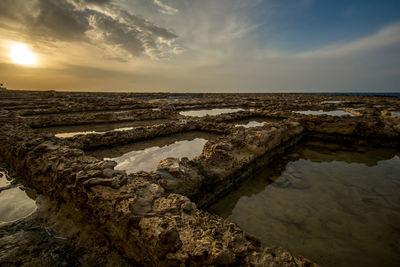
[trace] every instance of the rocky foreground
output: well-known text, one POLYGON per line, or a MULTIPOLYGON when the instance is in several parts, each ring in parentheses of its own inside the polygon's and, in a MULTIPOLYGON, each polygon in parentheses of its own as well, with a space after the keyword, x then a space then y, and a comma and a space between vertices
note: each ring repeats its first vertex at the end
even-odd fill
POLYGON ((85 265, 201 266, 205 265, 222 266, 313 266, 313 262, 279 247, 261 247, 259 239, 243 231, 235 224, 202 210, 234 187, 260 166, 281 155, 286 149, 306 136, 343 142, 366 142, 400 147, 400 117, 394 115, 400 110, 400 99, 388 97, 335 96, 287 94, 255 94, 233 95, 203 94, 194 95, 152 94, 105 94, 6 91, 0 93, 0 160, 24 185, 34 188, 40 196, 39 210, 34 216, 0 227, 0 264, 20 264, 28 266, 85 265), (168 158, 160 162, 157 171, 128 174, 114 169, 116 163, 97 159, 88 155, 88 151, 107 146, 114 146, 190 131, 215 132, 219 137, 206 143, 201 155, 192 160, 168 158), (61 139, 37 128, 67 125, 137 121, 168 118, 166 123, 120 131, 112 131, 101 134, 90 134, 61 139), (244 109, 234 113, 199 118, 183 116, 179 111, 222 107, 244 109), (253 117, 264 118, 267 122, 262 126, 252 128, 236 127, 232 122, 253 117), (304 115, 292 111, 313 110, 333 111, 339 109, 347 111, 348 116, 304 115), (58 256, 53 247, 65 252, 66 257, 58 256))

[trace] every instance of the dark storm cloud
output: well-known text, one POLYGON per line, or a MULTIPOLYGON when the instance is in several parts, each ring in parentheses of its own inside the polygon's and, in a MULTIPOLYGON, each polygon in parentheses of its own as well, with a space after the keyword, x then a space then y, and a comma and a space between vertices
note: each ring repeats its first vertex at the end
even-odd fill
POLYGON ((164 51, 161 42, 165 43, 174 40, 177 36, 166 29, 157 26, 152 23, 129 12, 114 4, 109 0, 38 0, 34 1, 12 0, 0 0, 0 9, 3 14, 0 18, 0 27, 9 28, 18 28, 27 35, 30 39, 37 40, 45 39, 67 41, 84 41, 99 45, 107 45, 108 48, 116 47, 124 49, 133 56, 137 56, 143 53, 156 57, 162 55, 164 51), (95 33, 90 36, 89 32, 95 33))

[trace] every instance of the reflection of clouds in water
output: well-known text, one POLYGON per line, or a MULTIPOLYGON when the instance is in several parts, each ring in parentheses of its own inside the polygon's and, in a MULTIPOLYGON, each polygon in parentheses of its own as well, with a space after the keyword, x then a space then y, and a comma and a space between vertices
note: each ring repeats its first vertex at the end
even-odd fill
POLYGON ((400 201, 398 197, 400 193, 400 157, 394 156, 393 151, 391 159, 378 161, 376 166, 368 166, 364 163, 349 163, 336 161, 328 162, 313 162, 302 158, 288 163, 274 183, 269 184, 265 182, 272 175, 265 172, 262 176, 253 178, 259 183, 245 182, 237 191, 232 193, 212 208, 214 212, 228 215, 228 220, 236 222, 245 230, 261 238, 264 245, 281 245, 286 247, 294 253, 305 256, 314 261, 325 266, 349 265, 376 266, 391 266, 400 259, 393 246, 400 238, 399 232, 394 232, 392 226, 400 222, 400 201), (232 208, 229 216, 226 210, 228 206, 232 208), (236 201, 231 205, 229 201, 236 201))
POLYGON ((153 120, 137 121, 133 121, 110 123, 105 123, 89 124, 66 126, 60 126, 45 128, 37 129, 41 132, 55 134, 56 137, 63 138, 69 138, 81 134, 85 135, 88 134, 103 134, 107 132, 116 131, 123 131, 130 130, 136 127, 141 127, 152 126, 170 122, 170 120, 164 119, 151 119, 153 120))
POLYGON ((333 100, 325 100, 327 101, 322 101, 322 103, 331 104, 335 104, 340 103, 343 101, 333 100))
MULTIPOLYGON (((65 133, 55 134, 56 137, 61 138, 70 138, 79 135, 97 134, 103 134, 106 132, 90 131, 86 131, 82 132, 75 132, 65 133)), ((117 128, 109 131, 126 131, 134 129, 134 127, 121 127, 123 128, 117 128)))
POLYGON ((245 124, 237 124, 234 126, 238 127, 242 127, 249 128, 263 126, 265 122, 250 121, 249 123, 245 124))
POLYGON ((178 158, 187 157, 190 159, 200 155, 207 140, 202 138, 195 138, 194 140, 188 141, 186 140, 182 141, 178 141, 170 145, 159 147, 157 146, 148 148, 143 150, 133 151, 126 153, 120 157, 112 158, 105 158, 108 160, 115 160, 118 164, 114 169, 120 170, 124 170, 130 173, 141 171, 145 171, 149 172, 155 170, 159 162, 164 159, 169 157, 173 157, 178 158))
POLYGON ((68 138, 73 137, 78 135, 82 135, 95 134, 95 133, 99 134, 100 132, 91 131, 87 131, 85 132, 78 132, 64 133, 56 134, 55 136, 59 138, 68 138))
POLYGON ((296 113, 308 115, 321 115, 338 116, 343 116, 347 115, 354 116, 354 115, 348 112, 342 110, 326 111, 320 110, 316 111, 308 110, 306 111, 293 111, 296 113))
POLYGON ((0 192, 0 222, 9 222, 17 220, 28 216, 34 212, 37 208, 34 200, 28 197, 28 196, 24 191, 19 188, 13 188, 0 192))
POLYGON ((5 171, 0 170, 0 187, 4 187, 9 185, 11 182, 7 179, 7 175, 5 171))
POLYGON ((221 109, 216 108, 216 109, 199 110, 195 110, 183 111, 178 114, 185 116, 202 117, 208 115, 212 116, 214 115, 218 115, 226 113, 231 113, 241 111, 243 111, 243 109, 221 109))
MULTIPOLYGON (((56 134, 55 136, 59 138, 70 138, 79 135, 97 134, 103 134, 106 132, 89 131, 86 131, 82 132, 76 132, 64 133, 56 134)), ((117 128, 109 131, 126 131, 134 129, 134 127, 121 127, 123 128, 117 128)))
POLYGON ((391 114, 393 116, 400 117, 400 111, 392 111, 391 114))
POLYGON ((121 128, 117 128, 112 131, 125 131, 134 129, 134 127, 123 127, 121 128))

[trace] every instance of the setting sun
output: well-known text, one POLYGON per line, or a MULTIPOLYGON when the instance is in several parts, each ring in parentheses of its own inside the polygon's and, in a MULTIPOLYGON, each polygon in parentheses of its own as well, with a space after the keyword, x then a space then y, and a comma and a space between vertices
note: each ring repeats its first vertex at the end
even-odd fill
POLYGON ((36 62, 36 58, 34 54, 30 51, 26 45, 22 44, 16 44, 11 47, 11 51, 10 56, 13 62, 17 64, 24 65, 34 65, 36 62))

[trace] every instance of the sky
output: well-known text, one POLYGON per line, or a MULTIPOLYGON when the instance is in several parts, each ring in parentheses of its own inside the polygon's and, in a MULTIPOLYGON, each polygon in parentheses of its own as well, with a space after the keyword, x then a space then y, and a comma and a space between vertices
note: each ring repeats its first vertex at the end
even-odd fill
POLYGON ((187 0, 0 0, 0 80, 7 88, 14 89, 129 92, 375 92, 400 92, 400 0, 187 0))

